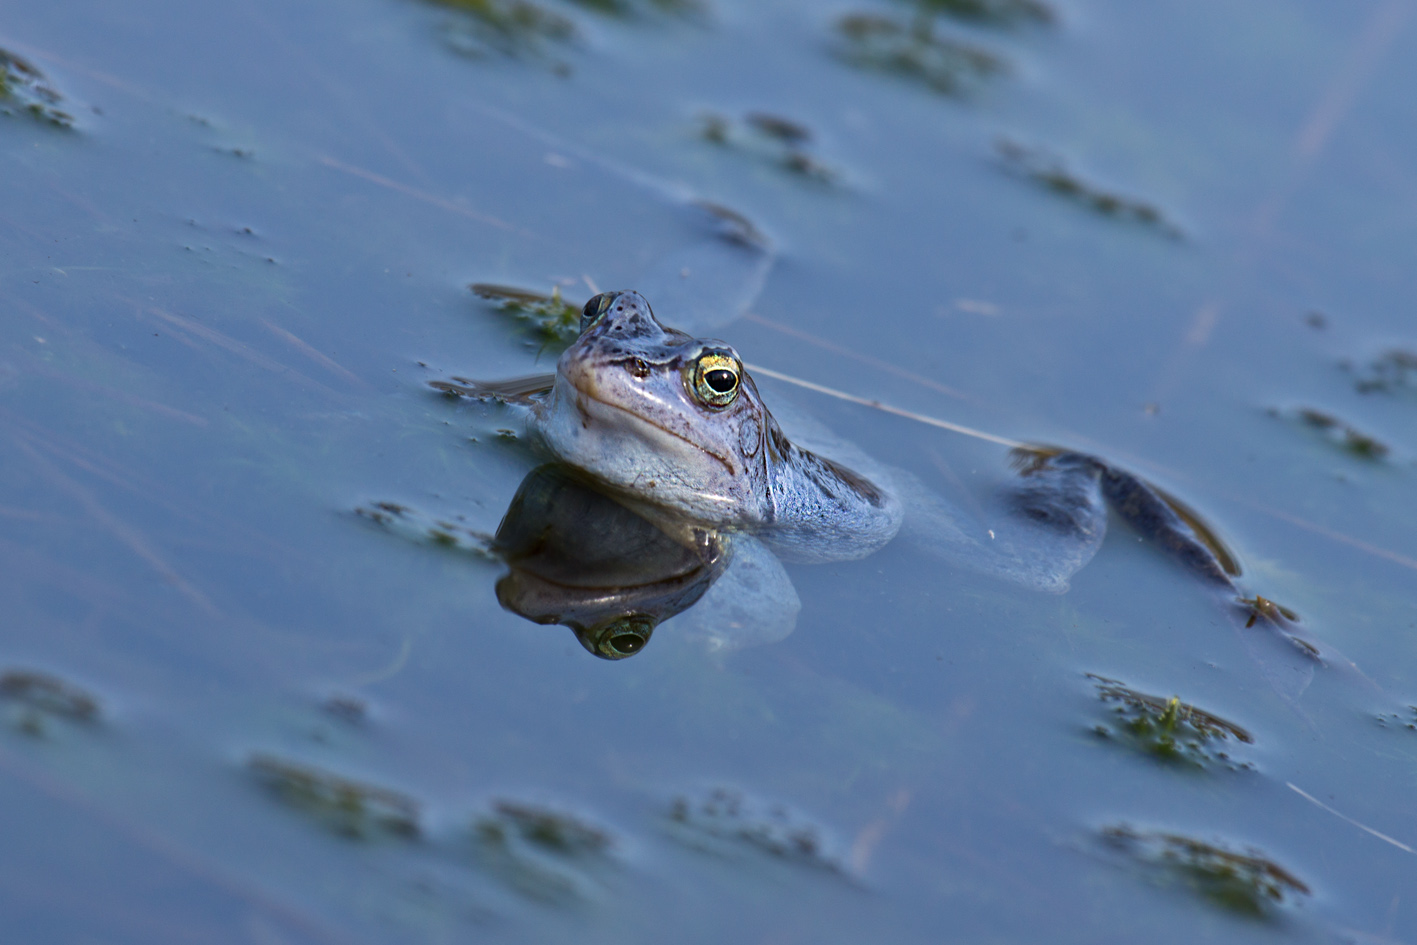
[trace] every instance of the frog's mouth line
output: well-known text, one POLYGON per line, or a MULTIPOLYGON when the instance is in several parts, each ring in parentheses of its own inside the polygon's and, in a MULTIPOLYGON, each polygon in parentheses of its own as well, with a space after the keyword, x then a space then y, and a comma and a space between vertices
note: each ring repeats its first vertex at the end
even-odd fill
MULTIPOLYGON (((595 396, 574 383, 572 385, 579 396, 595 402, 624 414, 644 424, 680 440, 719 462, 731 476, 737 474, 730 460, 681 434, 665 427, 633 411, 595 396)), ((579 401, 576 406, 584 416, 586 412, 584 407, 579 401)))

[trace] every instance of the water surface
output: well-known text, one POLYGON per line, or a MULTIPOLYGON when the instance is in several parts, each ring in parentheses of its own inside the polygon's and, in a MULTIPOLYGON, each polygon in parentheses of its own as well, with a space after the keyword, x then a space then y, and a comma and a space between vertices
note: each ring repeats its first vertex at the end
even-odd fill
MULTIPOLYGON (((1410 102, 1417 36, 1411 3, 1057 4, 1052 20, 923 19, 909 2, 542 3, 564 26, 535 41, 491 32, 462 8, 397 0, 201 5, 148 0, 9 9, 0 46, 41 72, 70 122, 31 113, 17 79, 1 123, 0 553, 4 553, 0 786, 6 809, 0 897, 9 926, 28 941, 663 941, 1056 941, 1417 940, 1417 817, 1410 802, 1417 752, 1417 370, 1393 352, 1412 352, 1417 186, 1410 102), (381 530, 353 510, 384 500, 490 532, 535 459, 508 411, 445 400, 425 383, 454 373, 491 378, 547 370, 555 352, 466 289, 490 281, 585 298, 592 288, 632 288, 665 252, 702 238, 685 200, 731 206, 769 234, 781 254, 750 314, 717 329, 750 363, 1020 440, 1090 449, 1149 477, 1206 515, 1244 560, 1247 587, 1298 611, 1308 632, 1342 655, 1297 684, 1294 653, 1264 626, 1246 630, 1199 585, 1119 524, 1066 596, 1037 595, 952 569, 904 542, 859 562, 787 568, 803 604, 795 634, 776 644, 714 655, 667 623, 634 660, 595 661, 565 628, 535 626, 496 606, 498 563, 381 530), (1217 714, 1254 736, 1170 761, 1133 737, 1088 672, 1217 714), (1272 902, 1253 873, 1157 838, 1175 835, 1268 860, 1302 883, 1272 902), (850 16, 929 65, 925 73, 851 44, 850 16), (754 113, 800 124, 811 138, 785 147, 754 113), (994 65, 953 73, 962 43, 994 65), (1349 429, 1386 447, 1354 450, 1349 429)), ((1004 449, 761 378, 761 390, 937 488, 982 487, 1004 475, 1004 449)))

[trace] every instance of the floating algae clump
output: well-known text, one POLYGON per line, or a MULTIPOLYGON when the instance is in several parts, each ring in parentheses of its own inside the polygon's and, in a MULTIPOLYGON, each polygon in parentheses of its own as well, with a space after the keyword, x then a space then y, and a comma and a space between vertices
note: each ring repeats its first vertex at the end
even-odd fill
POLYGON ((1006 170, 1041 186, 1047 190, 1109 219, 1141 225, 1171 239, 1183 239, 1184 232, 1166 217, 1158 207, 1148 202, 1112 192, 1084 179, 1068 168, 1061 158, 1042 148, 1004 138, 995 142, 995 149, 1006 170))
POLYGON ((561 296, 559 286, 554 287, 551 295, 513 287, 481 283, 475 283, 468 288, 479 297, 493 303, 499 311, 511 316, 544 344, 563 347, 574 341, 580 330, 581 305, 566 300, 561 296))
POLYGON ((866 14, 850 14, 838 20, 837 29, 842 41, 837 54, 848 63, 862 68, 893 73, 920 82, 941 93, 960 95, 981 80, 1007 71, 1006 63, 1000 56, 964 41, 939 35, 929 17, 918 17, 908 25, 888 17, 866 14))
POLYGON ((922 11, 936 12, 964 21, 1004 27, 1008 27, 1031 22, 1045 24, 1051 24, 1058 18, 1053 8, 1040 0, 911 0, 922 11))
POLYGON ((53 88, 40 70, 25 59, 0 48, 0 113, 7 114, 24 113, 49 124, 64 128, 73 128, 74 117, 60 107, 64 98, 53 88))
POLYGON ((1183 885, 1219 907, 1255 917, 1265 917, 1270 909, 1300 895, 1310 895, 1308 886, 1273 860, 1255 850, 1239 853, 1179 834, 1160 832, 1142 832, 1123 824, 1105 828, 1100 832, 1104 843, 1128 856, 1148 870, 1159 883, 1183 885))
POLYGON ((1135 749, 1170 762, 1181 762, 1201 767, 1218 764, 1234 767, 1249 767, 1249 764, 1237 764, 1219 746, 1232 740, 1246 744, 1253 744, 1253 737, 1242 727, 1211 713, 1180 701, 1178 697, 1166 698, 1139 692, 1114 679, 1088 674, 1095 684, 1100 699, 1114 708, 1111 724, 1095 726, 1093 731, 1100 736, 1126 743, 1135 749))
POLYGON ((255 754, 248 762, 249 770, 278 797, 290 806, 307 814, 323 826, 343 836, 364 840, 385 836, 416 838, 419 834, 419 805, 415 800, 397 791, 347 778, 319 768, 265 754, 255 754))

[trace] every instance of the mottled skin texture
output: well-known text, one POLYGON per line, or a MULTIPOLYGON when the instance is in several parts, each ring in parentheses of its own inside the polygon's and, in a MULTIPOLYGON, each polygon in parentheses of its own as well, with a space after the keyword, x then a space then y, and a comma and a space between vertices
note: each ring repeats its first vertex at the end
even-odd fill
POLYGON ((720 342, 698 339, 661 325, 638 292, 603 294, 588 304, 581 337, 561 356, 551 395, 533 405, 534 427, 554 456, 589 473, 621 493, 715 527, 736 528, 840 547, 840 557, 859 557, 890 541, 902 522, 899 503, 887 491, 854 472, 789 442, 764 404, 734 349, 720 342), (718 394, 702 386, 703 364, 721 366, 720 381, 732 376, 732 392, 718 394), (728 399, 716 404, 702 394, 728 399))

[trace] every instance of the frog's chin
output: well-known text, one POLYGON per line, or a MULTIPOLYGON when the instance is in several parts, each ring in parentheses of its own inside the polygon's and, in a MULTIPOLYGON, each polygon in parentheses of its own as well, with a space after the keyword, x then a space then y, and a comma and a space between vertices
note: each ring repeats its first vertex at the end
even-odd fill
POLYGON ((547 448, 559 459, 638 499, 678 510, 703 521, 722 523, 740 520, 748 513, 742 465, 623 406, 601 400, 559 377, 551 399, 539 412, 538 430, 547 448))

